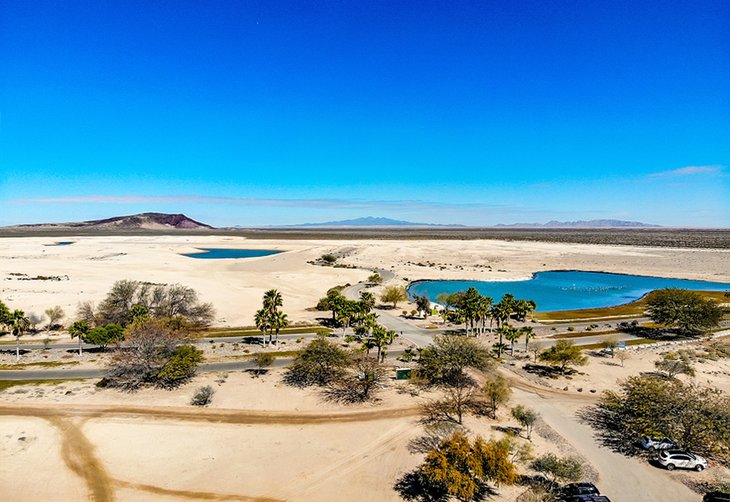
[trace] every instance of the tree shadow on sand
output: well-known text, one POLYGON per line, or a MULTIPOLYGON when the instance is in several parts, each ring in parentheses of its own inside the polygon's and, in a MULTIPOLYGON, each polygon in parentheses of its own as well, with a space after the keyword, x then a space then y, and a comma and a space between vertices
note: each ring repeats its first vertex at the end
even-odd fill
POLYGON ((535 374, 541 377, 554 379, 565 376, 569 376, 576 372, 574 369, 570 368, 563 370, 556 366, 540 365, 541 364, 528 363, 523 366, 523 369, 529 373, 535 374))
MULTIPOLYGON (((402 498, 407 501, 430 502, 445 502, 452 499, 445 490, 442 485, 435 485, 427 482, 420 474, 417 469, 405 474, 395 483, 394 488, 402 498)), ((484 483, 479 483, 477 493, 472 500, 477 501, 481 501, 490 496, 496 495, 498 492, 488 485, 484 483)))
POLYGON ((603 408, 599 405, 594 405, 579 409, 576 415, 581 422, 591 426, 594 431, 594 437, 601 446, 608 448, 613 451, 628 456, 638 456, 646 453, 641 447, 635 435, 626 430, 623 420, 618 414, 603 408))

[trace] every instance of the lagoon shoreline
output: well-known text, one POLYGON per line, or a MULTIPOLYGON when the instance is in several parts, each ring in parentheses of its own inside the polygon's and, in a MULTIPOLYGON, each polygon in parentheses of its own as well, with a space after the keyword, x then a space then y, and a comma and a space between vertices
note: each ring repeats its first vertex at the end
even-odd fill
MULTIPOLYGON (((218 311, 214 326, 245 326, 253 324, 253 315, 265 290, 275 288, 282 292, 291 322, 312 322, 323 315, 311 309, 331 287, 364 281, 376 270, 389 271, 387 285, 407 285, 411 278, 421 280, 444 280, 505 281, 527 280, 542 272, 553 270, 590 271, 730 283, 730 250, 710 249, 681 249, 544 242, 485 240, 294 240, 255 239, 224 235, 166 235, 64 236, 75 243, 71 246, 46 246, 52 239, 41 237, 0 238, 0 297, 11 306, 38 313, 58 304, 72 317, 80 301, 100 302, 115 280, 126 279, 163 283, 180 283, 197 290, 202 301, 213 303, 218 311), (191 259, 182 254, 213 247, 286 251, 263 257, 239 259, 191 259), (311 263, 326 253, 336 253, 340 267, 322 266, 311 263), (32 280, 37 277, 68 276, 68 280, 32 280)), ((371 289, 377 296, 381 286, 371 289)))

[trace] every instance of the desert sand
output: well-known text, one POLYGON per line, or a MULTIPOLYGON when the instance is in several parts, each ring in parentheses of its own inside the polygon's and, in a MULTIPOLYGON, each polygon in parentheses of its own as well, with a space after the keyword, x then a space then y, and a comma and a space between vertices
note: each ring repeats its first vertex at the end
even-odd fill
POLYGON ((71 317, 80 301, 99 302, 116 280, 131 279, 160 283, 180 283, 195 288, 203 301, 212 302, 217 310, 215 325, 226 326, 250 325, 264 290, 275 288, 281 290, 291 322, 312 320, 318 314, 307 310, 332 286, 365 280, 374 268, 394 272, 393 283, 405 284, 404 280, 433 279, 511 280, 528 278, 537 271, 563 269, 601 271, 730 282, 730 250, 707 250, 484 240, 457 241, 435 240, 364 240, 342 241, 258 240, 229 236, 118 236, 114 237, 67 237, 55 240, 74 241, 70 246, 51 246, 53 238, 0 238, 0 298, 12 308, 23 308, 28 313, 40 314, 49 306, 60 305, 71 317), (268 257, 240 259, 194 259, 182 255, 203 247, 270 249, 286 252, 268 257), (338 262, 358 268, 323 267, 307 263, 326 253, 334 253, 342 257, 338 262), (61 280, 22 280, 39 276, 58 276, 61 280))
MULTIPOLYGON (((0 453, 13 461, 0 463, 0 494, 4 499, 21 501, 82 499, 130 501, 175 500, 274 500, 319 501, 339 500, 396 501, 401 499, 393 488, 395 481, 418 465, 424 455, 409 451, 409 441, 423 433, 417 406, 438 395, 438 391, 414 393, 408 383, 390 380, 375 403, 345 407, 325 400, 316 388, 298 389, 282 384, 282 370, 273 370, 258 379, 245 372, 202 374, 174 391, 147 388, 135 393, 96 388, 93 381, 72 381, 55 384, 14 386, 0 393, 0 453), (191 394, 201 385, 211 385, 216 391, 210 407, 201 409, 188 405, 191 394), (32 466, 34 482, 16 482, 29 479, 22 466, 32 466)), ((617 487, 626 485, 626 494, 634 489, 623 481, 630 474, 649 486, 662 485, 676 491, 679 500, 693 500, 691 493, 678 481, 686 474, 663 472, 638 459, 630 459, 597 447, 588 428, 576 421, 574 412, 598 398, 589 390, 615 388, 617 380, 653 369, 653 362, 670 347, 658 347, 634 351, 622 368, 616 360, 590 353, 589 364, 570 378, 542 379, 523 374, 507 357, 500 370, 514 381, 515 392, 509 405, 499 410, 499 420, 467 415, 464 426, 473 434, 496 438, 503 437, 497 426, 518 426, 509 415, 508 407, 520 403, 539 409, 545 419, 537 426, 532 442, 534 455, 549 452, 582 457, 588 469, 586 477, 616 494, 617 487)), ((729 367, 727 361, 699 363, 697 382, 727 387, 729 367)), ((524 487, 500 487, 490 500, 501 502, 514 500, 524 487)), ((717 475, 723 468, 717 465, 707 476, 717 475)))
MULTIPOLYGON (((260 378, 244 372, 201 374, 177 390, 144 389, 132 394, 95 387, 93 380, 10 387, 0 393, 0 498, 19 501, 56 500, 138 501, 157 500, 293 500, 300 501, 365 500, 380 501, 401 500, 392 484, 424 458, 408 451, 409 440, 422 434, 418 408, 431 394, 413 395, 392 379, 375 404, 346 407, 326 401, 316 389, 296 389, 282 384, 280 369, 260 378), (201 410, 189 404, 194 390, 205 384, 217 390, 210 407, 201 410)), ((309 310, 331 286, 363 281, 375 270, 387 271, 390 284, 406 284, 405 279, 462 279, 507 280, 525 278, 540 270, 580 269, 730 282, 730 251, 497 241, 344 241, 258 240, 221 236, 64 237, 74 245, 51 246, 53 238, 0 238, 0 298, 11 307, 38 313, 53 305, 61 305, 71 318, 79 301, 100 301, 116 279, 131 279, 160 283, 180 283, 195 288, 203 301, 212 302, 217 310, 216 325, 250 325, 265 289, 278 288, 284 295, 284 308, 292 322, 308 321, 321 314, 309 310), (202 247, 284 250, 269 257, 232 260, 204 260, 181 256, 202 247), (325 253, 335 253, 345 268, 325 267, 308 263, 325 253), (58 276, 58 281, 37 276, 58 276)), ((663 472, 637 459, 629 459, 597 446, 588 427, 577 422, 574 413, 625 376, 653 370, 653 361, 672 346, 632 350, 632 356, 622 368, 616 360, 591 354, 590 363, 570 378, 541 379, 521 370, 522 362, 506 357, 500 370, 515 380, 516 388, 510 406, 520 403, 537 408, 545 419, 533 438, 535 453, 552 452, 581 455, 589 468, 588 478, 607 485, 617 501, 632 494, 631 481, 676 494, 678 500, 696 499, 679 481, 681 474, 663 472)), ((497 426, 516 426, 505 406, 498 421, 469 415, 465 423, 471 434, 500 438, 497 426)), ((730 367, 725 361, 698 364, 696 381, 728 389, 730 367)), ((491 501, 513 501, 524 487, 501 487, 491 501)), ((100 364, 96 355, 84 355, 80 366, 100 364)))

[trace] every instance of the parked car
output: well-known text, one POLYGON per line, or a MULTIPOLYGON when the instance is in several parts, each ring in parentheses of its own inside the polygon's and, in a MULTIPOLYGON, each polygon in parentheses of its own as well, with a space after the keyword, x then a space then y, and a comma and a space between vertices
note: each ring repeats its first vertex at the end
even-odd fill
POLYGON ((642 441, 641 444, 643 448, 651 451, 655 450, 659 450, 678 449, 679 447, 678 443, 669 438, 664 438, 660 440, 647 436, 645 436, 642 441))
POLYGON ((664 450, 659 455, 657 461, 668 470, 673 470, 676 468, 693 469, 699 472, 707 467, 707 462, 703 457, 681 450, 664 450))
POLYGON ((594 484, 586 482, 582 482, 578 483, 572 483, 561 487, 559 500, 566 502, 592 502, 596 499, 596 502, 605 502, 606 498, 595 498, 600 497, 600 493, 598 489, 594 484))
POLYGON ((730 493, 716 491, 705 494, 703 498, 703 502, 730 502, 730 493))
POLYGON ((592 494, 590 495, 577 495, 567 498, 562 498, 558 500, 566 502, 611 502, 609 498, 602 495, 598 495, 592 494))

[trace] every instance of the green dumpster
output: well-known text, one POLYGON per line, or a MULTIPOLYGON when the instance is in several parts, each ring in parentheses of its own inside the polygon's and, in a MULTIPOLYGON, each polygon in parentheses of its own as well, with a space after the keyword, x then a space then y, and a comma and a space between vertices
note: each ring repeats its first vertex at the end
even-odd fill
POLYGON ((396 380, 405 380, 410 379, 412 369, 410 368, 397 368, 396 371, 396 380))

